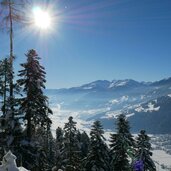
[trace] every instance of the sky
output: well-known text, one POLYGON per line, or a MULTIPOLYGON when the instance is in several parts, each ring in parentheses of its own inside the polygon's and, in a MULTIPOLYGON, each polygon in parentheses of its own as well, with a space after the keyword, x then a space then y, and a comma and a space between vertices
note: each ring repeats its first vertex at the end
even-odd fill
MULTIPOLYGON (((16 76, 18 70, 22 69, 19 64, 26 61, 25 55, 29 49, 35 49, 41 58, 41 64, 45 67, 47 75, 46 76, 47 81, 46 88, 63 88, 77 86, 97 80, 132 79, 139 81, 154 81, 169 77, 171 76, 171 0, 45 0, 32 0, 31 5, 26 13, 30 16, 32 6, 38 6, 47 7, 46 10, 48 10, 53 18, 51 28, 45 31, 40 31, 37 27, 23 26, 14 28, 14 51, 16 58, 14 65, 16 76)), ((9 54, 9 35, 4 32, 0 32, 0 59, 9 54)))

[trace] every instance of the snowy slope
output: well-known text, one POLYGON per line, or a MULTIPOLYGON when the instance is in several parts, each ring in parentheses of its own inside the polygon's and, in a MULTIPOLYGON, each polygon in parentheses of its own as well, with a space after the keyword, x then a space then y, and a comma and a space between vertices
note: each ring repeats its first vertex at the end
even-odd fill
POLYGON ((171 155, 167 154, 165 151, 161 150, 155 150, 153 151, 153 155, 152 157, 155 162, 155 163, 157 170, 158 171, 162 171, 171 170, 171 155), (163 170, 162 165, 168 168, 169 169, 164 169, 163 170))

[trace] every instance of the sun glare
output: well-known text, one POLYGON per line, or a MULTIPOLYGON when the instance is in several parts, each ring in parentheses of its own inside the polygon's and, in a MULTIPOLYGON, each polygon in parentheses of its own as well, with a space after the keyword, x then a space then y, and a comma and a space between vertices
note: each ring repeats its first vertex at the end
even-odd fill
POLYGON ((45 11, 39 7, 34 7, 33 10, 34 22, 35 26, 36 26, 42 30, 46 30, 50 28, 51 26, 51 17, 49 13, 47 12, 49 11, 45 11))

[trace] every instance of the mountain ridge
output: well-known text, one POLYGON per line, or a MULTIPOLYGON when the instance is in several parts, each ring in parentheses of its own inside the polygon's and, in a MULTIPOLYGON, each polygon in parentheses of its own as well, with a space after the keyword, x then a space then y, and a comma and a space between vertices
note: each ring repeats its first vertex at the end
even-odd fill
POLYGON ((169 78, 165 78, 157 81, 149 82, 151 81, 137 81, 133 79, 120 79, 122 80, 118 79, 119 80, 115 79, 111 80, 113 81, 105 80, 97 80, 84 84, 83 84, 79 86, 75 86, 67 88, 58 88, 54 89, 56 88, 50 89, 52 88, 46 88, 49 90, 63 90, 80 89, 89 90, 99 86, 99 87, 108 89, 109 87, 109 89, 113 87, 111 84, 112 84, 119 87, 120 86, 124 86, 130 84, 130 83, 138 85, 151 86, 156 86, 160 84, 160 85, 165 84, 170 84, 171 82, 171 77, 167 77, 169 78))
POLYGON ((87 123, 91 122, 95 120, 101 120, 104 128, 108 129, 112 129, 114 120, 116 119, 117 115, 122 113, 127 116, 131 123, 133 123, 132 130, 136 132, 144 127, 149 133, 167 133, 171 132, 171 129, 169 128, 171 117, 171 81, 171 77, 153 82, 140 82, 130 79, 109 81, 105 80, 99 80, 86 84, 77 87, 73 87, 66 89, 45 90, 46 95, 49 97, 49 101, 55 116, 60 115, 60 119, 65 119, 71 115, 77 120, 81 122, 87 123))

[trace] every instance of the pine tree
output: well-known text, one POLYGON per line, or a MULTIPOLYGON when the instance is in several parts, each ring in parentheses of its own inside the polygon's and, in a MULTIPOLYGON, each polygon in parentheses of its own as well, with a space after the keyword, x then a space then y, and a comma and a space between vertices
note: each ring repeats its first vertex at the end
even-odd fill
POLYGON ((37 157, 35 159, 36 162, 35 163, 31 162, 33 165, 37 165, 37 166, 39 169, 39 171, 50 170, 52 166, 51 165, 54 160, 54 156, 52 155, 53 143, 53 139, 52 134, 50 130, 50 128, 40 127, 38 129, 37 127, 34 137, 32 139, 32 144, 36 144, 37 151, 36 152, 37 157))
POLYGON ((47 143, 47 157, 48 161, 47 159, 48 163, 48 169, 51 170, 55 163, 55 143, 50 127, 51 129, 51 123, 49 123, 47 127, 46 133, 47 143))
POLYGON ((51 170, 52 166, 53 165, 51 165, 54 160, 54 156, 50 154, 52 154, 51 148, 52 150, 53 148, 53 144, 50 143, 53 142, 53 138, 50 130, 44 127, 40 127, 36 129, 35 132, 34 136, 32 136, 32 138, 31 142, 26 141, 28 140, 22 139, 22 140, 19 147, 16 150, 15 148, 15 153, 17 157, 18 166, 19 165, 21 165, 30 170, 38 170, 40 171, 51 170))
MULTIPOLYGON (((3 114, 1 117, 1 129, 3 130, 1 135, 3 138, 3 144, 6 146, 8 146, 8 150, 12 144, 13 147, 14 146, 16 146, 19 140, 19 138, 21 135, 22 130, 21 125, 19 121, 20 118, 22 117, 17 108, 18 106, 18 104, 17 99, 11 98, 10 93, 10 82, 12 77, 10 61, 8 58, 3 59, 5 60, 0 61, 0 89, 1 95, 3 98, 2 103, 2 107, 1 109, 3 114), (11 106, 13 109, 13 111, 11 111, 11 106), (2 135, 3 133, 3 137, 2 135)), ((18 85, 14 84, 14 91, 15 93, 19 93, 18 85)))
POLYGON ((70 116, 68 120, 69 120, 68 123, 65 123, 64 130, 64 149, 62 153, 63 153, 63 160, 65 168, 66 171, 79 171, 80 169, 80 150, 79 143, 77 137, 77 135, 76 122, 73 121, 73 117, 70 116))
MULTIPOLYGON (((49 168, 48 165, 48 147, 47 132, 46 128, 42 127, 40 127, 36 129, 34 137, 32 138, 32 142, 36 142, 37 146, 38 145, 37 149, 38 147, 38 151, 36 151, 36 153, 39 157, 36 158, 38 167, 40 167, 40 171, 43 171, 48 169, 49 168)), ((36 163, 32 163, 35 165, 36 165, 36 163)))
POLYGON ((81 134, 80 132, 80 139, 79 139, 81 150, 81 158, 83 158, 87 156, 89 148, 90 143, 90 139, 85 131, 84 130, 81 134))
POLYGON ((112 171, 129 171, 131 167, 129 163, 129 157, 133 157, 134 150, 133 149, 134 145, 134 141, 132 136, 130 132, 130 128, 129 123, 124 115, 120 115, 117 119, 117 133, 113 134, 111 134, 111 138, 110 142, 111 142, 110 146, 111 150, 111 154, 112 160, 111 158, 112 171))
POLYGON ((150 151, 151 149, 151 145, 149 141, 150 141, 150 137, 147 135, 145 130, 141 130, 140 133, 136 139, 136 149, 137 147, 136 156, 136 161, 142 161, 144 167, 143 171, 156 171, 156 167, 152 159, 151 160, 152 152, 150 151))
POLYGON ((43 94, 43 90, 45 87, 44 83, 46 82, 45 78, 45 74, 44 67, 40 65, 39 61, 40 57, 39 58, 35 50, 29 50, 27 54, 26 53, 27 61, 27 62, 20 65, 25 69, 19 71, 19 76, 22 77, 18 80, 18 84, 23 87, 23 90, 26 95, 26 97, 22 98, 21 101, 21 109, 25 115, 25 120, 27 121, 26 125, 26 129, 27 133, 26 134, 29 141, 30 141, 35 132, 36 128, 36 127, 43 126, 47 127, 48 124, 50 119, 49 118, 48 114, 53 112, 48 108, 47 97, 43 94))
POLYGON ((109 158, 109 151, 107 146, 105 142, 103 141, 105 140, 104 135, 103 137, 104 132, 103 128, 100 122, 101 121, 95 121, 92 126, 90 134, 90 148, 88 153, 87 158, 85 158, 84 162, 85 170, 88 171, 110 171, 109 158))
POLYGON ((55 144, 56 148, 55 146, 56 151, 55 156, 55 163, 56 163, 55 165, 57 169, 57 170, 62 168, 62 153, 64 149, 64 137, 62 128, 58 127, 56 130, 56 142, 55 144))
POLYGON ((51 121, 48 115, 53 112, 49 109, 48 104, 47 97, 43 94, 43 90, 45 87, 44 83, 46 82, 45 78, 45 74, 44 67, 40 65, 39 60, 40 59, 37 54, 35 50, 29 50, 27 54, 26 53, 27 62, 20 65, 25 69, 19 71, 19 76, 21 77, 17 82, 23 89, 24 97, 20 99, 20 111, 24 114, 25 127, 25 131, 23 132, 25 136, 22 140, 20 146, 17 150, 18 156, 22 156, 23 166, 31 170, 37 169, 41 164, 44 170, 50 167, 45 163, 49 164, 48 160, 49 150, 47 135, 49 132, 51 121), (35 138, 37 130, 41 127, 44 131, 44 135, 46 138, 46 145, 42 144, 39 138, 35 138))

